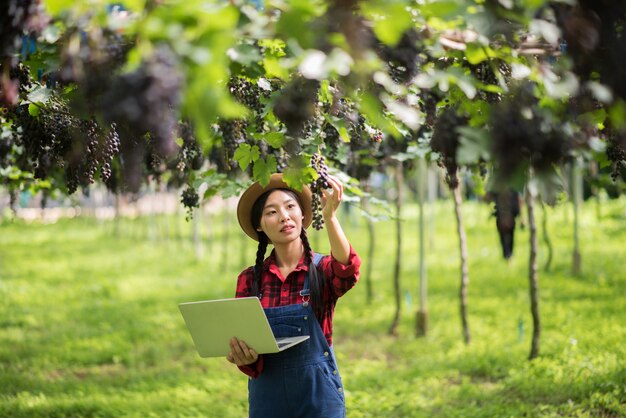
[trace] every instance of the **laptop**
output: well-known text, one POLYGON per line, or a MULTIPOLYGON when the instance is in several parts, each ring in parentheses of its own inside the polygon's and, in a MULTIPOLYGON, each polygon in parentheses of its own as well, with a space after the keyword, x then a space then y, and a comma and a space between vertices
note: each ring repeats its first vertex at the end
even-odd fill
POLYGON ((178 305, 185 322, 190 333, 196 349, 201 357, 219 357, 226 356, 231 351, 229 342, 233 336, 244 341, 259 354, 276 353, 287 349, 308 339, 308 335, 284 338, 275 338, 263 309, 257 297, 238 298, 181 303, 178 305))

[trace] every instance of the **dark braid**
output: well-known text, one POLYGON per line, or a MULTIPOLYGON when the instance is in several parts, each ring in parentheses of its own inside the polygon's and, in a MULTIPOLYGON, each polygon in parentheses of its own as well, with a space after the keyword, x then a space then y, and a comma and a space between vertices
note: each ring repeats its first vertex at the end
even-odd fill
POLYGON ((309 263, 309 283, 311 295, 310 294, 310 299, 313 310, 318 320, 321 320, 323 312, 323 290, 325 282, 323 278, 323 272, 321 274, 314 263, 313 252, 310 245, 306 231, 303 227, 300 236, 304 247, 305 259, 305 263, 309 263))
POLYGON ((263 265, 266 251, 269 240, 264 232, 259 232, 259 242, 256 257, 253 280, 251 285, 250 296, 259 296, 260 292, 260 288, 261 280, 263 273, 263 265))
POLYGON ((265 233, 260 230, 260 223, 264 206, 271 191, 263 193, 253 204, 251 212, 251 221, 252 225, 257 231, 258 239, 259 243, 256 255, 256 259, 253 279, 251 284, 250 293, 251 296, 259 296, 261 284, 261 280, 263 275, 263 265, 265 254, 269 241, 269 239, 265 233))

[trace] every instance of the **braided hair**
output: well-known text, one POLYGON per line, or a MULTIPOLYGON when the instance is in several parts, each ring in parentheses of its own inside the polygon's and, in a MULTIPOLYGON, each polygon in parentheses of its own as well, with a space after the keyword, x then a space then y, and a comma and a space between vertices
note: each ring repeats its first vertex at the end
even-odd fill
MULTIPOLYGON (((260 296, 261 281, 263 274, 263 265, 267 248, 270 241, 265 232, 259 230, 262 213, 269 195, 276 190, 280 190, 290 195, 298 204, 302 209, 302 206, 296 194, 287 189, 274 189, 266 192, 259 197, 253 205, 251 213, 252 226, 257 230, 259 244, 257 248, 253 279, 251 284, 250 293, 251 296, 260 296)), ((300 235, 303 244, 305 257, 305 263, 309 265, 309 269, 310 301, 317 318, 321 318, 324 282, 323 275, 319 271, 314 263, 313 256, 313 252, 310 245, 306 231, 303 226, 300 235)))

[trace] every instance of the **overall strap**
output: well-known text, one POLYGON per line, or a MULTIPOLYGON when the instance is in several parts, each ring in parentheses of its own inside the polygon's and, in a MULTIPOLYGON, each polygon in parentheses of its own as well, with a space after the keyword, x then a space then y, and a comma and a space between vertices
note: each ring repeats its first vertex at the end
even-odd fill
MULTIPOLYGON (((303 288, 300 292, 300 296, 305 296, 310 294, 309 277, 311 272, 308 270, 305 276, 305 280, 303 288)), ((323 255, 318 253, 314 253, 313 256, 313 263, 315 267, 315 268, 319 268, 319 266, 323 257, 323 255)))

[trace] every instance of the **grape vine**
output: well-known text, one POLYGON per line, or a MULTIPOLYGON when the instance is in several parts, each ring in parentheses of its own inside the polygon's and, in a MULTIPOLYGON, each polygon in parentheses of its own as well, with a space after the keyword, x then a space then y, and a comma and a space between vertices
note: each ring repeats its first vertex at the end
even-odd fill
POLYGON ((324 223, 321 211, 322 211, 322 207, 321 203, 323 195, 323 190, 328 189, 330 186, 328 180, 328 170, 323 156, 316 153, 312 155, 310 162, 311 167, 316 171, 317 177, 310 185, 312 196, 312 208, 313 216, 312 225, 317 230, 323 229, 324 223))

